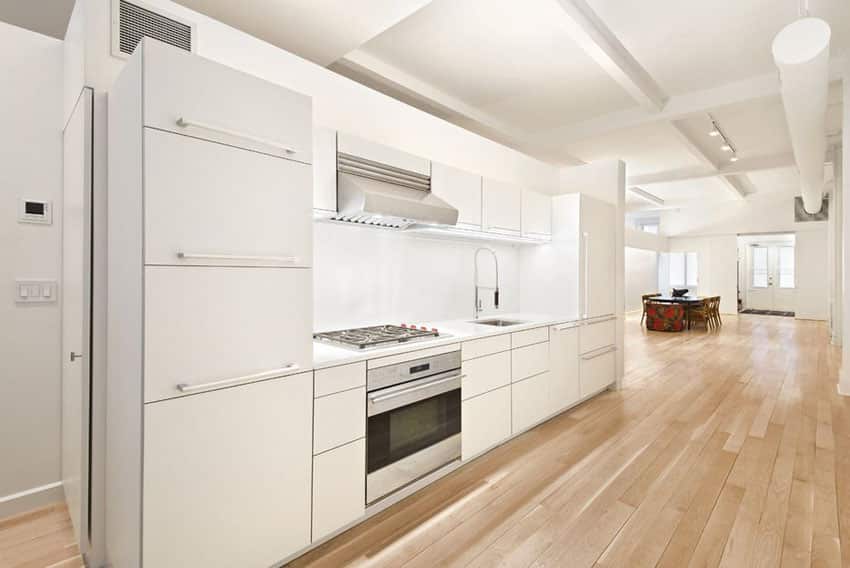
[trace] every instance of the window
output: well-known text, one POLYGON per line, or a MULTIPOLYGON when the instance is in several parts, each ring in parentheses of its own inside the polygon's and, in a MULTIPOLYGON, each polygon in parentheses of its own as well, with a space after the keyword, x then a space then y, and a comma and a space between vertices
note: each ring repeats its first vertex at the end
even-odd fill
POLYGON ((641 224, 640 229, 644 232, 655 234, 658 234, 659 226, 657 223, 653 223, 649 224, 641 224))
POLYGON ((677 252, 673 252, 669 254, 669 280, 672 287, 680 287, 685 285, 686 270, 685 267, 685 253, 677 252))
POLYGON ((752 288, 766 288, 768 285, 768 247, 752 247, 752 288))
POLYGON ((795 263, 794 248, 792 247, 779 247, 779 288, 795 288, 795 263))

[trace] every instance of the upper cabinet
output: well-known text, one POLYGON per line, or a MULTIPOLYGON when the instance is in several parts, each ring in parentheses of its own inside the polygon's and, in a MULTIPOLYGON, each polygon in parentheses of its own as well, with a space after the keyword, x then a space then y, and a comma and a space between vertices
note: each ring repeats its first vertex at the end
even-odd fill
POLYGON ((485 231, 514 235, 519 235, 521 231, 521 211, 522 201, 520 188, 514 185, 484 178, 482 186, 482 223, 485 231))
POLYGON ((403 170, 429 176, 431 171, 431 164, 430 160, 384 145, 359 138, 339 131, 337 136, 338 152, 362 158, 403 170))
POLYGON ((550 195, 527 190, 522 191, 522 235, 526 237, 537 238, 550 238, 552 230, 552 200, 550 195))
POLYGON ((330 129, 316 126, 313 130, 313 209, 331 212, 337 212, 337 131, 330 129))
POLYGON ((432 168, 431 188, 433 193, 444 200, 457 209, 459 213, 457 225, 466 228, 480 230, 482 223, 482 180, 481 176, 442 164, 434 162, 432 168))

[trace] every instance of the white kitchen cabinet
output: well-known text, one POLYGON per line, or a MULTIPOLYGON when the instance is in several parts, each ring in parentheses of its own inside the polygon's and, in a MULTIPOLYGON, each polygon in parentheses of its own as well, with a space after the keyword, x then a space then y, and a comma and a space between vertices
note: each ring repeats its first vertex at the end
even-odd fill
POLYGON ((330 129, 316 126, 313 131, 313 209, 329 212, 337 212, 338 208, 337 197, 337 131, 330 129))
POLYGON ((505 386, 462 402, 461 413, 462 431, 462 459, 466 460, 474 457, 509 438, 511 434, 511 386, 505 386))
POLYGON ((580 328, 575 324, 567 324, 550 327, 550 361, 551 369, 549 389, 550 409, 553 414, 562 411, 579 401, 581 397, 579 379, 579 340, 580 328))
POLYGON ((462 383, 462 399, 465 400, 482 394, 511 383, 511 351, 503 352, 469 360, 463 362, 462 370, 464 377, 462 383))
POLYGON ((549 392, 550 372, 544 372, 511 385, 512 397, 512 433, 516 434, 530 428, 550 415, 549 392))
POLYGON ((510 350, 512 341, 511 334, 504 334, 500 335, 488 337, 462 342, 462 358, 464 361, 475 358, 510 350))
POLYGON ((612 347, 607 347, 595 352, 592 352, 581 356, 580 369, 580 390, 581 398, 585 398, 594 394, 614 384, 616 377, 616 361, 615 352, 612 347))
POLYGON ((615 345, 616 339, 616 321, 613 317, 601 321, 587 322, 581 327, 580 336, 580 353, 583 354, 603 348, 615 345))
POLYGON ((310 98, 259 78, 157 41, 144 38, 142 44, 144 99, 144 122, 147 126, 293 159, 307 163, 312 163, 312 115, 310 98))
POLYGON ((280 266, 303 267, 312 265, 312 226, 310 185, 311 181, 311 165, 153 129, 145 129, 145 260, 147 264, 183 265, 280 266))
POLYGON ((432 169, 431 189, 433 193, 447 202, 458 210, 458 216, 457 225, 461 227, 480 230, 482 222, 482 176, 435 162, 433 162, 432 169))
POLYGON ((529 190, 523 190, 522 195, 522 220, 521 225, 522 231, 522 235, 526 237, 547 239, 551 237, 552 227, 552 196, 529 190))
POLYGON ((484 231, 507 234, 519 235, 521 231, 521 189, 514 185, 484 178, 482 186, 482 223, 484 231))
POLYGON ((365 436, 366 418, 366 389, 363 387, 337 393, 316 399, 313 438, 314 453, 318 454, 365 436))
POLYGON ((145 272, 145 310, 144 389, 146 402, 184 395, 177 387, 182 383, 192 388, 211 383, 210 388, 232 385, 216 382, 260 374, 281 375, 312 368, 312 337, 308 327, 312 281, 310 271, 304 269, 210 267, 146 267, 145 272))
POLYGON ((315 542, 363 516, 365 509, 366 450, 365 439, 361 439, 313 457, 313 489, 312 540, 315 542))
POLYGON ((512 381, 515 382, 549 370, 549 341, 514 349, 511 354, 512 372, 512 381))
POLYGON ((616 270, 616 209, 614 205, 598 200, 582 196, 580 214, 582 245, 581 256, 582 274, 583 278, 580 283, 584 317, 591 318, 615 314, 616 308, 615 286, 616 270))
POLYGON ((314 396, 318 398, 335 393, 366 386, 366 361, 316 370, 314 377, 314 396))
POLYGON ((391 166, 395 168, 428 176, 431 176, 431 164, 430 160, 381 144, 360 138, 340 131, 337 136, 338 152, 373 161, 383 165, 391 166))
POLYGON ((146 405, 144 434, 143 555, 145 565, 158 568, 257 566, 269 566, 310 544, 311 449, 312 373, 302 374, 146 405))
POLYGON ((514 348, 522 347, 538 343, 544 342, 549 340, 549 330, 547 326, 511 333, 511 346, 514 348))

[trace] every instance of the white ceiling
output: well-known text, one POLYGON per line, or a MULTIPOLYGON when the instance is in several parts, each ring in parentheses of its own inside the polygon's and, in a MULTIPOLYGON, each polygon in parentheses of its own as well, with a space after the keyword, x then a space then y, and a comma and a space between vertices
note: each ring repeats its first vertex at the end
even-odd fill
POLYGON ((59 39, 63 39, 76 0, 0 0, 0 20, 7 23, 59 39))

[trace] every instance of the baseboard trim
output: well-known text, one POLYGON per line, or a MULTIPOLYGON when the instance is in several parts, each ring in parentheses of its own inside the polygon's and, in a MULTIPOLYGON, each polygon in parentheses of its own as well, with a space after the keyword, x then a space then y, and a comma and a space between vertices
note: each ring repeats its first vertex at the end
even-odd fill
POLYGON ((62 481, 48 484, 33 488, 9 495, 0 497, 0 518, 8 517, 29 511, 58 502, 64 501, 64 494, 62 481))

